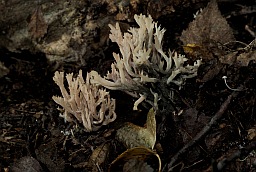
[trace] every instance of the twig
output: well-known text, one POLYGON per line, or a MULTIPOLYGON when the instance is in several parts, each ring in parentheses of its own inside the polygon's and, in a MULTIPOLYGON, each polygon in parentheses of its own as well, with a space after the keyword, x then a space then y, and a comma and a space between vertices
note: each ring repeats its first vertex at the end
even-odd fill
MULTIPOLYGON (((210 121, 197 135, 189 142, 180 150, 173 156, 168 164, 164 166, 163 171, 165 171, 167 165, 168 171, 168 172, 173 170, 173 166, 180 156, 185 153, 188 149, 201 139, 211 128, 216 122, 217 120, 221 118, 228 107, 232 99, 233 98, 237 96, 239 92, 235 91, 233 91, 232 94, 230 94, 223 104, 221 106, 217 113, 214 115, 210 121)), ((242 87, 241 85, 239 89, 242 89, 242 87)))

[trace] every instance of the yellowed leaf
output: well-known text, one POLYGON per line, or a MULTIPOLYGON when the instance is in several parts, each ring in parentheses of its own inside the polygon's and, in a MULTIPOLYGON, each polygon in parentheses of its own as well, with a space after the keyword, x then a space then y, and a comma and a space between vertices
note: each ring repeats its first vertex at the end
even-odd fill
POLYGON ((148 172, 153 171, 151 172, 156 171, 160 172, 161 170, 161 160, 158 154, 155 152, 147 148, 143 147, 137 147, 135 148, 129 149, 124 152, 115 159, 111 164, 109 168, 109 172, 121 171, 128 172, 137 172, 146 171, 148 172), (148 163, 150 159, 153 164, 148 163), (154 169, 153 167, 154 165, 154 169))
POLYGON ((154 146, 156 141, 156 125, 155 112, 153 108, 151 108, 148 113, 147 115, 146 128, 151 134, 152 140, 150 144, 150 147, 152 150, 154 146))
POLYGON ((199 49, 201 49, 201 46, 200 45, 192 44, 188 44, 184 46, 183 47, 184 52, 188 54, 192 54, 199 49))
POLYGON ((127 123, 121 128, 117 130, 116 136, 117 140, 124 144, 126 148, 140 147, 139 146, 150 148, 153 149, 154 146, 156 141, 156 126, 155 113, 152 107, 148 113, 147 118, 146 127, 143 127, 135 125, 131 123, 127 123))

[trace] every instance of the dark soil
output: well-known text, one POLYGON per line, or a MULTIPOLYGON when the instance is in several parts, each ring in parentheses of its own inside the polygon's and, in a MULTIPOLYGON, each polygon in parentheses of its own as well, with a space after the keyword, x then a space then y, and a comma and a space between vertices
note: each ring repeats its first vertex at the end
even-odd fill
MULTIPOLYGON (((60 93, 52 78, 56 69, 75 73, 79 72, 76 65, 68 64, 49 64, 44 54, 33 54, 29 52, 13 53, 5 49, 0 49, 0 59, 10 71, 6 76, 0 78, 0 171, 92 171, 96 170, 87 164, 94 149, 104 143, 109 145, 108 156, 100 167, 103 171, 107 171, 110 163, 126 149, 115 138, 115 131, 127 121, 141 125, 145 123, 147 108, 141 107, 141 112, 132 112, 134 99, 124 93, 111 91, 111 95, 117 99, 117 120, 109 125, 105 126, 96 132, 88 133, 84 132, 81 126, 64 122, 63 118, 59 117, 57 106, 52 99, 52 95, 59 95, 60 93)), ((244 91, 239 92, 237 96, 232 99, 222 117, 212 126, 210 130, 183 154, 181 154, 175 164, 177 164, 174 170, 191 171, 213 171, 217 169, 217 164, 222 166, 223 171, 255 171, 256 163, 256 155, 255 151, 256 145, 256 68, 255 62, 251 61, 248 66, 242 67, 226 64, 214 78, 204 83, 198 82, 198 78, 189 80, 182 90, 176 90, 180 102, 176 104, 178 110, 183 110, 184 116, 172 118, 173 112, 166 112, 165 119, 157 116, 157 151, 161 158, 163 166, 167 172, 169 161, 180 149, 200 131, 219 110, 229 95, 233 92, 226 87, 222 78, 223 75, 229 75, 228 82, 232 88, 237 88, 242 85, 244 91)), ((248 25, 256 34, 256 3, 252 1, 245 2, 228 0, 219 2, 220 9, 224 17, 226 17, 235 34, 236 39, 248 44, 255 38, 245 30, 243 26, 248 25), (240 12, 248 7, 250 10, 246 13, 240 12)), ((193 18, 192 14, 200 8, 205 7, 205 3, 199 4, 189 7, 178 7, 175 13, 161 16, 157 20, 166 30, 165 47, 182 51, 178 38, 183 29, 187 28, 188 24, 193 18)), ((99 57, 90 57, 85 66, 81 67, 84 73, 93 69, 105 74, 113 61, 111 53, 118 48, 111 42, 104 50, 105 58, 99 57)), ((199 71, 198 77, 202 76, 205 71, 204 65, 199 71)))

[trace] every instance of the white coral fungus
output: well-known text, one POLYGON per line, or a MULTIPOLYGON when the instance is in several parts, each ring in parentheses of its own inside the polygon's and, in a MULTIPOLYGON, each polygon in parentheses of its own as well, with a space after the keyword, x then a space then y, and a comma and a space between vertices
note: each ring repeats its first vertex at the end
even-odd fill
POLYGON ((61 116, 67 121, 71 122, 75 120, 83 124, 84 127, 87 132, 98 130, 102 125, 106 125, 116 119, 115 106, 115 100, 110 98, 109 92, 104 89, 100 89, 97 85, 91 83, 89 79, 90 75, 91 74, 87 74, 86 83, 82 76, 82 72, 80 69, 78 77, 76 78, 73 77, 73 73, 66 75, 66 79, 68 84, 69 92, 66 89, 64 85, 64 73, 56 71, 53 79, 60 89, 63 97, 53 96, 53 100, 63 108, 64 112, 61 116))
MULTIPOLYGON (((120 54, 113 53, 116 62, 111 65, 112 70, 103 78, 95 71, 90 72, 91 82, 94 83, 99 84, 107 88, 114 90, 122 90, 131 95, 140 99, 136 103, 135 109, 137 108, 138 102, 145 99, 150 93, 149 89, 144 85, 148 84, 152 85, 158 82, 163 82, 167 85, 173 83, 179 86, 180 89, 184 83, 186 78, 196 77, 197 73, 197 70, 202 61, 198 60, 192 65, 184 65, 184 62, 188 60, 185 56, 169 51, 167 55, 162 48, 162 42, 164 34, 166 30, 160 28, 156 22, 154 22, 150 15, 148 18, 144 15, 135 15, 134 18, 139 26, 138 28, 131 27, 128 31, 123 34, 118 23, 114 26, 109 24, 110 29, 111 27, 109 38, 118 44, 120 50, 120 54)), ((151 101, 156 102, 157 100, 151 101)))

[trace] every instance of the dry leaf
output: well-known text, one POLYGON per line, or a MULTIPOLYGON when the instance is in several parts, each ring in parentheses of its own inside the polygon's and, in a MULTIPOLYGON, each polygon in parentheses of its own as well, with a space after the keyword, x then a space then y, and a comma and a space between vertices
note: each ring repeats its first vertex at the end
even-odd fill
POLYGON ((130 149, 128 148, 138 147, 140 146, 149 148, 153 149, 154 146, 156 141, 156 126, 155 113, 153 109, 152 107, 148 113, 147 118, 146 127, 142 127, 135 125, 131 123, 127 123, 121 128, 117 130, 116 136, 117 140, 124 144, 126 148, 130 149))
POLYGON ((192 21, 189 25, 188 29, 184 30, 180 38, 184 45, 193 44, 204 47, 204 52, 206 48, 207 49, 209 50, 212 48, 216 48, 218 43, 224 44, 230 41, 234 41, 235 39, 233 35, 232 29, 229 26, 225 18, 223 18, 218 8, 218 6, 216 0, 212 0, 207 6, 208 7, 204 8, 200 14, 198 14, 194 21, 192 21))
POLYGON ((212 60, 207 63, 203 64, 202 68, 201 66, 203 72, 201 73, 203 74, 198 75, 197 83, 198 82, 206 82, 212 80, 215 76, 219 74, 219 73, 222 69, 223 68, 223 64, 216 59, 214 59, 212 60))
POLYGON ((232 52, 226 55, 221 57, 220 59, 221 63, 226 64, 240 66, 248 66, 250 62, 254 60, 255 62, 256 60, 256 51, 254 50, 253 50, 249 52, 244 52, 240 54, 239 53, 238 51, 232 52))
POLYGON ((47 30, 48 26, 43 17, 42 10, 41 12, 41 7, 38 7, 31 16, 30 21, 28 25, 28 29, 30 34, 33 40, 34 39, 39 39, 43 37, 47 32, 47 30))
POLYGON ((128 172, 140 172, 142 171, 147 172, 156 171, 160 172, 161 170, 161 160, 158 154, 155 152, 147 148, 143 147, 137 147, 135 148, 129 149, 117 157, 111 164, 109 168, 109 172, 119 171, 128 172), (154 167, 150 165, 149 161, 153 163, 154 167))
POLYGON ((243 53, 238 56, 235 64, 239 66, 248 66, 250 61, 252 61, 252 60, 256 61, 256 50, 252 51, 243 53))
POLYGON ((231 52, 227 54, 220 57, 219 59, 221 63, 226 64, 233 65, 235 63, 238 53, 236 50, 235 52, 231 52))
POLYGON ((10 171, 15 172, 19 172, 23 171, 30 172, 42 172, 43 170, 39 162, 34 158, 29 156, 26 156, 21 158, 17 161, 10 167, 10 171))
POLYGON ((248 135, 247 136, 248 140, 254 140, 256 137, 256 129, 254 128, 252 128, 248 130, 248 135))
POLYGON ((253 127, 247 130, 247 139, 251 141, 253 140, 254 142, 256 139, 256 125, 253 126, 253 127))
POLYGON ((104 143, 102 144, 95 149, 92 153, 89 159, 88 164, 86 167, 87 169, 88 170, 92 172, 97 172, 99 171, 98 167, 102 167, 106 159, 109 152, 109 145, 108 143, 104 143))

